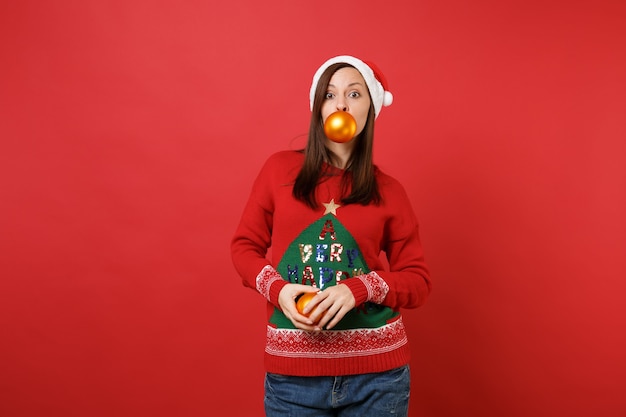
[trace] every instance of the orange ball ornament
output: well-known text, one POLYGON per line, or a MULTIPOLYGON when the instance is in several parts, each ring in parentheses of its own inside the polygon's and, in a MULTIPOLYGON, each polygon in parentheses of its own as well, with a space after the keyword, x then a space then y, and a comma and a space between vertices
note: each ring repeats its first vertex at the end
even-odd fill
MULTIPOLYGON (((299 296, 296 300, 296 307, 298 312, 303 315, 307 317, 309 317, 317 308, 316 306, 312 311, 307 314, 303 313, 304 309, 309 302, 313 299, 317 293, 310 292, 306 292, 299 296)), ((318 322, 323 317, 325 313, 320 317, 319 316, 318 322)))
POLYGON ((327 137, 331 140, 338 143, 344 143, 350 141, 355 136, 357 128, 356 122, 354 118, 350 113, 343 111, 337 111, 328 116, 324 124, 324 131, 327 137))

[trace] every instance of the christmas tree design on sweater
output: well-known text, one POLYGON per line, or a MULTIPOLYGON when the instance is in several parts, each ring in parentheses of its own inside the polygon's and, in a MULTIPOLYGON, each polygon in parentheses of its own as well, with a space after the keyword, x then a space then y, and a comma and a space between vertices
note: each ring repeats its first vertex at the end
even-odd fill
MULTIPOLYGON (((284 279, 291 283, 310 285, 322 290, 339 283, 343 280, 352 279, 360 275, 367 274, 370 270, 363 257, 357 243, 351 234, 336 217, 336 210, 339 206, 332 201, 326 205, 326 213, 319 219, 303 230, 299 236, 289 245, 276 269, 284 279)), ((367 302, 351 310, 333 330, 340 330, 364 328, 377 328, 383 326, 400 314, 391 309, 374 303, 367 302)), ((275 308, 274 312, 270 319, 270 323, 279 328, 291 329, 295 328, 279 309, 275 308)))

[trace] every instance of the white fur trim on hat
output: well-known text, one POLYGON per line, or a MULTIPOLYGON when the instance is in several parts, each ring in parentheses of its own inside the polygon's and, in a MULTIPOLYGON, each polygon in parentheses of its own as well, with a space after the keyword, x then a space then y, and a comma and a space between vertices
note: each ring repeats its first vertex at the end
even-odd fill
POLYGON ((315 96, 315 92, 320 78, 324 71, 330 66, 336 63, 346 63, 356 68, 362 75, 367 85, 375 110, 375 115, 377 118, 383 106, 388 106, 392 104, 393 100, 393 94, 389 91, 385 91, 385 88, 381 82, 376 76, 374 70, 362 60, 351 56, 344 55, 332 58, 326 61, 316 72, 314 76, 310 91, 310 108, 312 109, 315 96))

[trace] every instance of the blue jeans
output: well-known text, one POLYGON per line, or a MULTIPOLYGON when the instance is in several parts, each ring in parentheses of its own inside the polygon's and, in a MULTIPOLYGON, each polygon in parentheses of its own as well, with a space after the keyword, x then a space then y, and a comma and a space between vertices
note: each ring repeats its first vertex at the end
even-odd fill
POLYGON ((390 416, 399 417, 408 417, 408 411, 410 388, 410 373, 408 365, 385 372, 335 377, 296 377, 267 373, 265 380, 265 411, 267 417, 378 417, 390 416))

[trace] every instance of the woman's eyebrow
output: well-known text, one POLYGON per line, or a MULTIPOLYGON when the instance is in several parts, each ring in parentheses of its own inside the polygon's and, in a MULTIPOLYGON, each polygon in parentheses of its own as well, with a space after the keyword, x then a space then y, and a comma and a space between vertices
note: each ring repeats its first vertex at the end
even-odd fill
MULTIPOLYGON (((348 85, 348 87, 351 87, 357 85, 362 86, 364 85, 360 82, 353 82, 348 85)), ((327 86, 335 88, 337 87, 333 84, 330 84, 327 86)))

